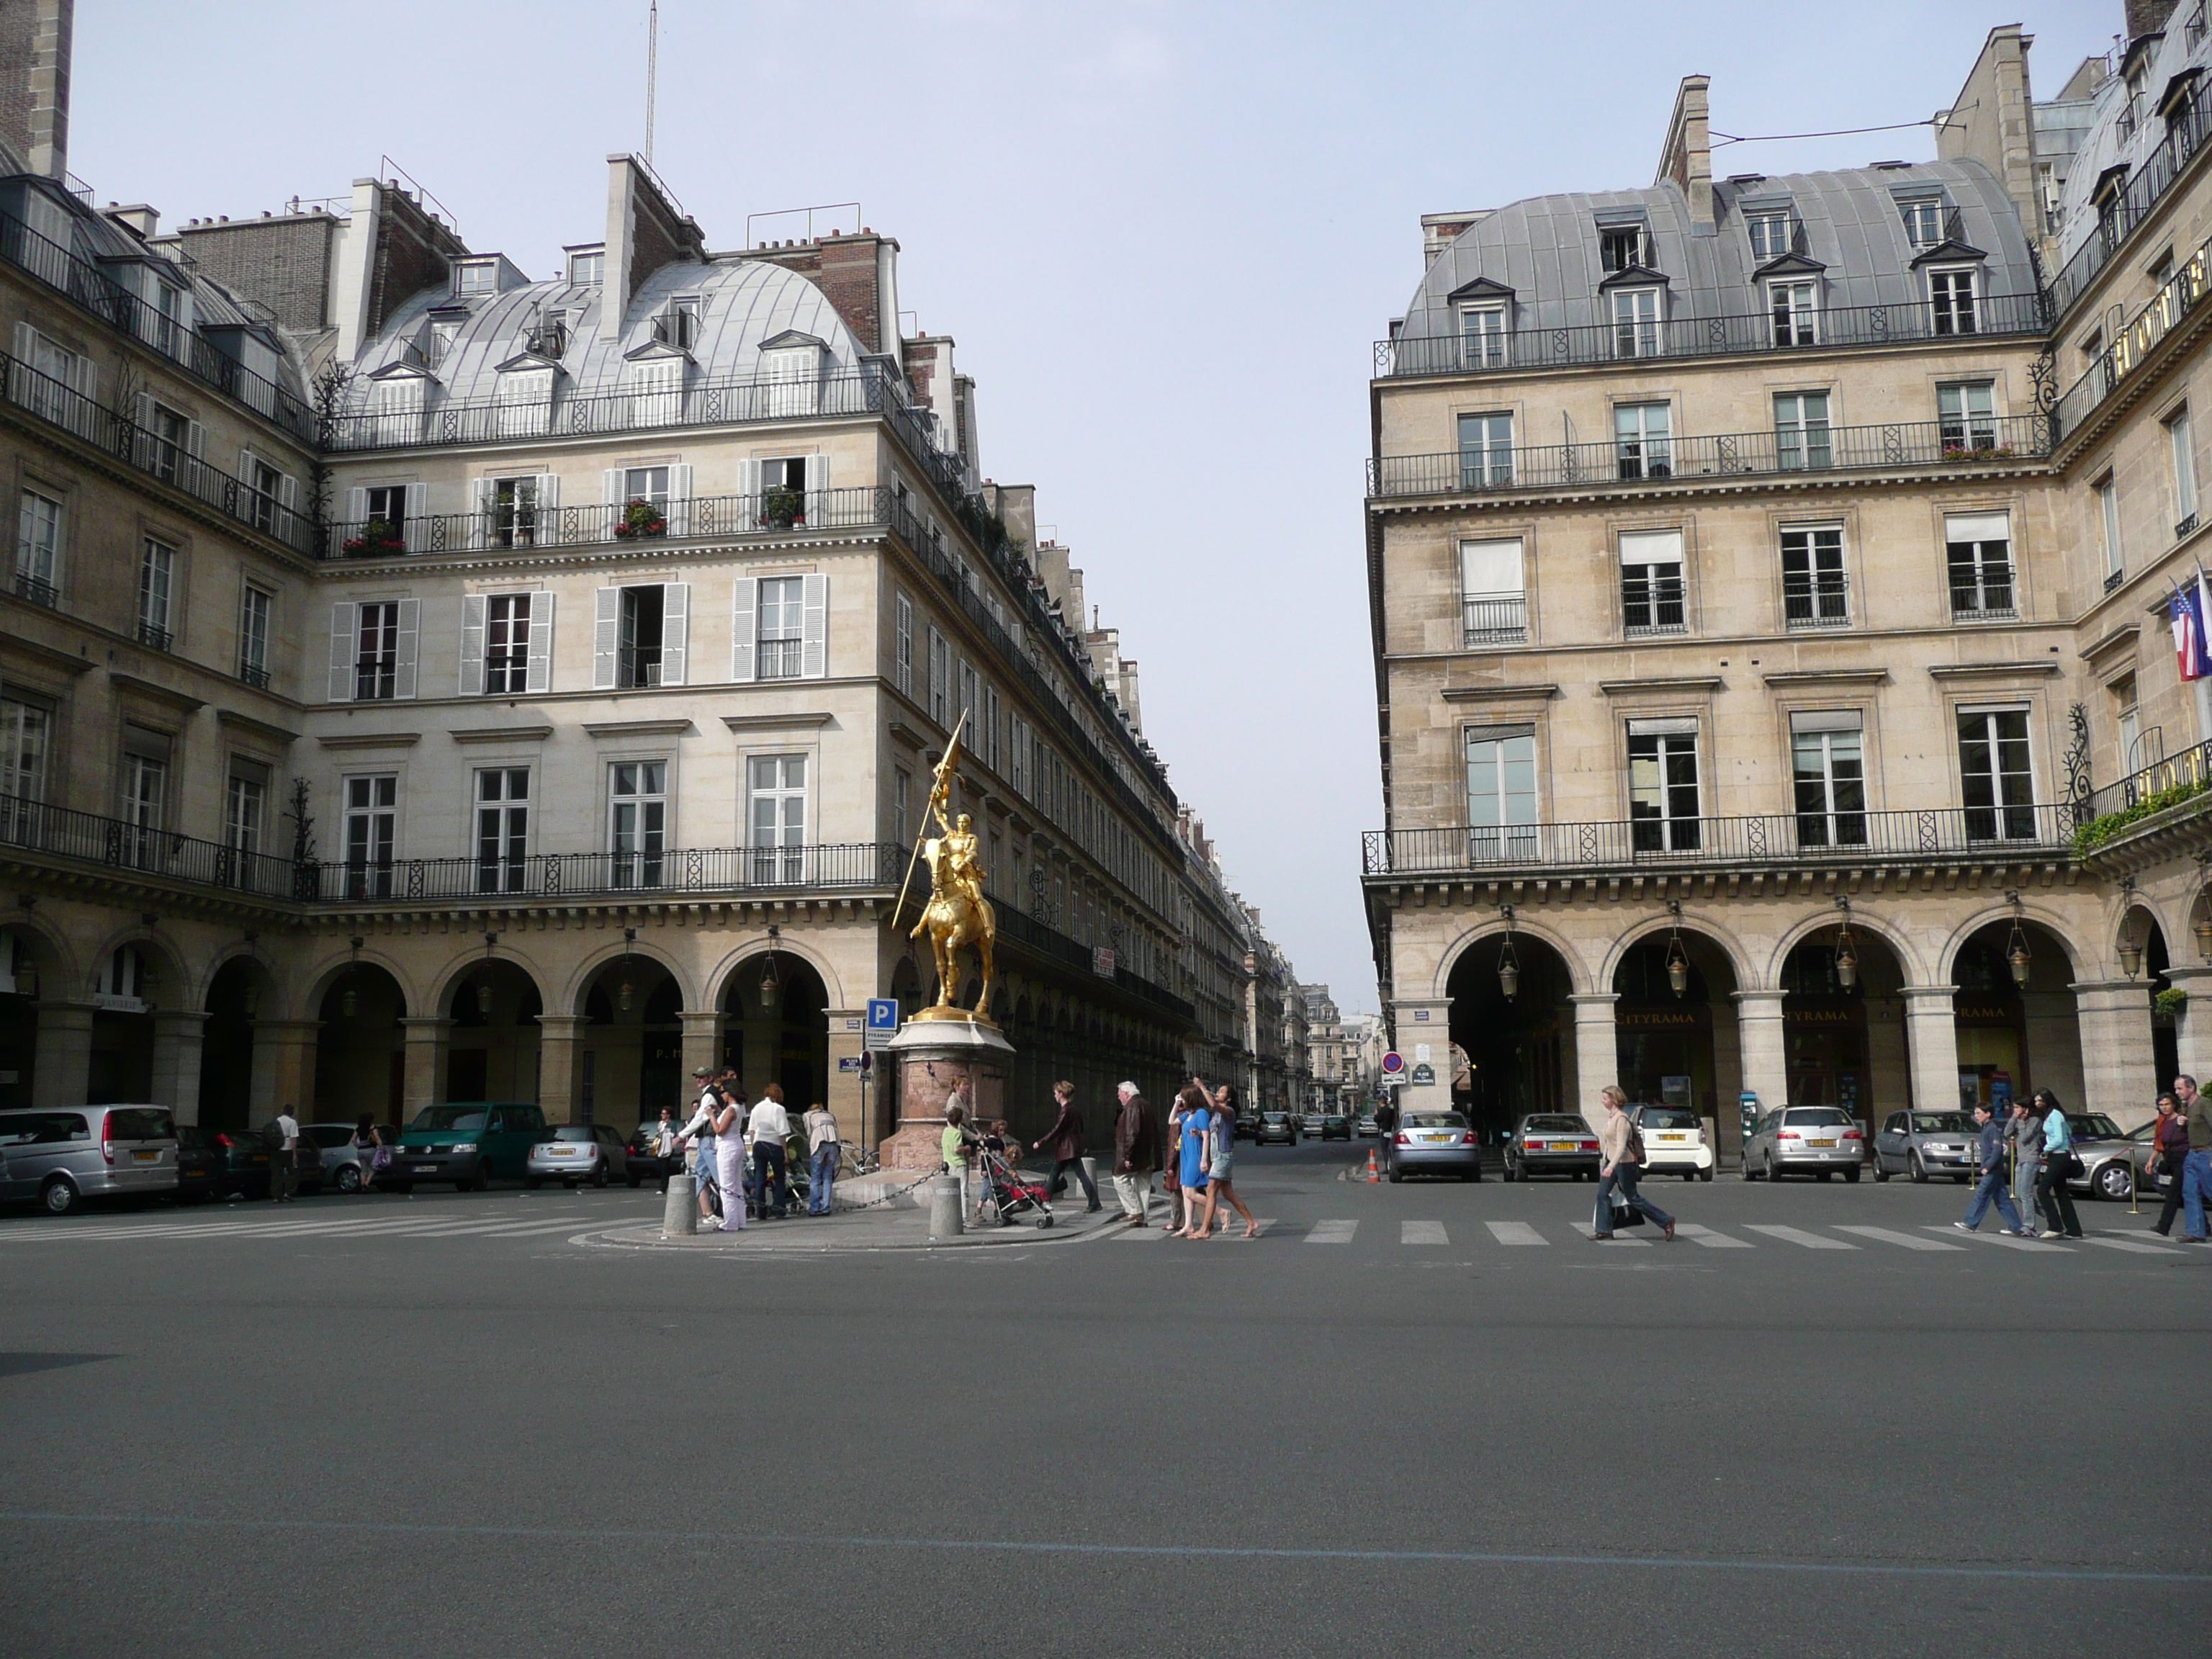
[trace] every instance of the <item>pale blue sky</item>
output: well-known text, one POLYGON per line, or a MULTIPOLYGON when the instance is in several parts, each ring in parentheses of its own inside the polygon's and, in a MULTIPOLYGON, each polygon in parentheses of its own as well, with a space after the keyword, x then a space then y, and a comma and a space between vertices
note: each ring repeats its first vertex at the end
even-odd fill
MULTIPOLYGON (((1143 0, 1066 7, 994 0, 838 1, 665 0, 655 164, 718 248, 741 245, 747 214, 857 198, 869 225, 902 242, 902 300, 978 380, 985 472, 1030 484, 1142 672, 1147 732, 1303 977, 1331 981, 1346 1007, 1372 1010, 1376 998, 1357 880, 1358 833, 1382 822, 1359 514, 1370 347, 1419 276, 1419 216, 1557 191, 1648 184, 1680 76, 1710 74, 1714 128, 1734 134, 1794 133, 1923 119, 1951 100, 1990 26, 2019 21, 2038 37, 2032 69, 2045 96, 2122 26, 2120 0, 1990 10, 1869 0, 1840 11, 1772 4, 1182 4, 1143 0)), ((170 222, 344 193, 387 153, 450 207, 471 246, 553 275, 560 245, 601 236, 606 153, 642 144, 645 0, 198 0, 191 6, 79 0, 70 166, 106 199, 151 202, 170 222)), ((1933 155, 1927 129, 1719 149, 1716 172, 1797 170, 1933 155)))

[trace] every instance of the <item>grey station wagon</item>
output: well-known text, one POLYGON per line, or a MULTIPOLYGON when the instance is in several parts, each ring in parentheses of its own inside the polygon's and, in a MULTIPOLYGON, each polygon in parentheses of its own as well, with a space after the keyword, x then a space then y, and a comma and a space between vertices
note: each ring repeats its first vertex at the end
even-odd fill
POLYGON ((48 1213, 66 1216, 88 1199, 175 1193, 178 1186, 178 1144, 172 1113, 165 1106, 119 1104, 0 1113, 0 1199, 38 1200, 48 1213))

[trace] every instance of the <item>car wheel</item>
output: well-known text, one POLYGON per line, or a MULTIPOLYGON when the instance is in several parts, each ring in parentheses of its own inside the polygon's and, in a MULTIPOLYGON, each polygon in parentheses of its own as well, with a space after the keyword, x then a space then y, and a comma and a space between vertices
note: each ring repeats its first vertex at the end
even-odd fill
POLYGON ((1766 1158, 1765 1173, 1765 1178, 1769 1182, 1777 1183, 1784 1178, 1782 1171, 1776 1161, 1773 1153, 1770 1152, 1766 1158))
POLYGON ((336 1187, 340 1193, 349 1194, 357 1192, 362 1185, 362 1175, 358 1164, 342 1165, 336 1177, 336 1187))
POLYGON ((1482 1169, 1478 1165, 1464 1178, 1475 1182, 1480 1182, 1484 1179, 1482 1169))
POLYGON ((42 1206, 49 1215, 65 1216, 81 1208, 82 1200, 77 1189, 66 1177, 57 1176, 49 1179, 40 1194, 42 1206))
POLYGON ((479 1193, 486 1192, 489 1188, 491 1179, 488 1167, 483 1167, 479 1169, 468 1189, 479 1193))
POLYGON ((1695 1172, 1698 1180, 1707 1182, 1712 1182, 1714 1172, 1710 1168, 1695 1172))
POLYGON ((1874 1180, 1878 1183, 1886 1183, 1891 1177, 1890 1171, 1877 1156, 1873 1167, 1874 1180))
POLYGON ((1817 1180, 1824 1183, 1831 1180, 1832 1172, 1824 1169, 1815 1172, 1817 1180))
POLYGON ((1848 1184, 1856 1184, 1861 1177, 1861 1170, 1857 1168, 1846 1169, 1843 1173, 1848 1184))
POLYGON ((605 1166, 603 1162, 594 1169, 592 1179, 593 1187, 603 1189, 607 1186, 609 1178, 605 1166))
POLYGON ((2096 1197, 2113 1201, 2124 1201, 2129 1198, 2132 1190, 2131 1167, 2126 1160, 2114 1158, 2100 1166, 2091 1184, 2091 1190, 2096 1197))
POLYGON ((626 1183, 629 1188, 634 1190, 639 1188, 641 1182, 641 1177, 635 1173, 626 1176, 626 1183))
POLYGON ((523 1185, 526 1190, 537 1190, 542 1186, 542 1178, 526 1175, 523 1181, 523 1185))
POLYGON ((1916 1151, 1908 1155, 1908 1175, 1914 1184, 1926 1184, 1929 1178, 1916 1151))

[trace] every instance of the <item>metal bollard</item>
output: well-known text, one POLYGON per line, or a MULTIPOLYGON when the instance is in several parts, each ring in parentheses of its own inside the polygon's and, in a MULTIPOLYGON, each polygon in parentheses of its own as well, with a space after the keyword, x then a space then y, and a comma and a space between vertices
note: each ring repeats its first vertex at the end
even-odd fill
POLYGON ((946 1175, 936 1177, 931 1188, 929 1215, 929 1237, 933 1243, 961 1236, 963 1231, 963 1184, 957 1176, 946 1175))
POLYGON ((665 1203, 662 1234, 664 1237, 696 1235, 697 1229, 695 1179, 690 1175, 672 1175, 668 1182, 665 1203))
POLYGON ((1087 1181, 1087 1190, 1091 1193, 1098 1193, 1101 1184, 1095 1157, 1085 1156, 1080 1159, 1080 1164, 1087 1181))

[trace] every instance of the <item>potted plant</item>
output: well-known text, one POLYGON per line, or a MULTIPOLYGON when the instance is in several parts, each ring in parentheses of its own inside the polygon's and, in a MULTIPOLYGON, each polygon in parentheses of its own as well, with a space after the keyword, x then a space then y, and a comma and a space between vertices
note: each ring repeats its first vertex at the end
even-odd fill
POLYGON ((768 490, 762 499, 762 518, 775 528, 787 529, 796 525, 805 525, 805 504, 803 492, 786 487, 780 487, 768 490))
POLYGON ((399 530, 385 520, 374 519, 367 522, 360 535, 345 540, 343 544, 343 552, 350 556, 391 556, 404 554, 407 550, 404 537, 399 530))
POLYGON ((614 536, 623 539, 664 535, 667 527, 665 514, 648 501, 640 498, 629 501, 614 527, 614 536))

